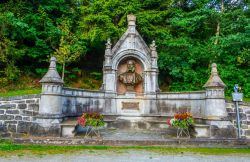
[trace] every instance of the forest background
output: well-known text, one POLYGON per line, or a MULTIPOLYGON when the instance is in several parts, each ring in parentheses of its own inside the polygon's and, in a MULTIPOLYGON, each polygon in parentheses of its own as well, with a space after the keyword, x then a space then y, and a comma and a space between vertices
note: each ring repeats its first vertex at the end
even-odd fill
POLYGON ((220 76, 227 86, 226 95, 230 97, 234 84, 241 86, 245 97, 250 98, 250 2, 246 0, 0 0, 0 94, 25 89, 40 89, 38 82, 48 69, 48 64, 50 56, 56 56, 59 64, 58 69, 65 81, 65 86, 90 89, 98 89, 102 82, 102 67, 104 58, 105 44, 108 38, 115 44, 127 28, 126 15, 132 13, 137 16, 137 29, 148 45, 155 39, 157 45, 159 72, 159 84, 162 91, 181 91, 202 90, 210 74, 210 67, 213 62, 217 63, 220 76))

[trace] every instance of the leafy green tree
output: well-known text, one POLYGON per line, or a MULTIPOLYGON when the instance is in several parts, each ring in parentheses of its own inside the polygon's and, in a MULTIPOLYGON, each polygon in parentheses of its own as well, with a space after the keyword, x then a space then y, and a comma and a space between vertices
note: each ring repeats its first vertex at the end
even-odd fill
POLYGON ((62 65, 64 70, 65 64, 69 70, 77 66, 83 69, 90 69, 100 72, 102 67, 106 38, 112 38, 113 45, 126 30, 127 26, 126 18, 127 14, 132 13, 137 16, 137 28, 147 44, 156 39, 157 49, 159 54, 160 84, 163 89, 169 91, 179 91, 200 90, 208 78, 210 71, 210 65, 214 62, 218 64, 218 69, 221 77, 228 87, 226 92, 228 96, 231 95, 233 85, 237 83, 242 86, 245 97, 250 97, 250 61, 250 19, 249 2, 245 0, 167 0, 93 0, 89 1, 85 0, 66 0, 36 1, 26 0, 22 1, 12 0, 0 1, 0 45, 1 49, 0 54, 0 66, 2 70, 1 77, 7 78, 7 73, 13 73, 9 77, 18 76, 18 71, 33 73, 38 77, 47 67, 47 61, 49 56, 53 54, 57 55, 59 61, 62 65), (6 67, 15 67, 12 70, 6 67))
POLYGON ((62 64, 62 80, 64 80, 65 67, 65 63, 66 64, 76 61, 81 55, 85 53, 86 49, 83 43, 82 45, 81 42, 77 36, 72 33, 71 32, 69 28, 69 21, 62 21, 62 22, 59 28, 61 29, 64 35, 62 37, 61 35, 60 43, 58 49, 56 49, 53 55, 55 56, 60 64, 62 64))

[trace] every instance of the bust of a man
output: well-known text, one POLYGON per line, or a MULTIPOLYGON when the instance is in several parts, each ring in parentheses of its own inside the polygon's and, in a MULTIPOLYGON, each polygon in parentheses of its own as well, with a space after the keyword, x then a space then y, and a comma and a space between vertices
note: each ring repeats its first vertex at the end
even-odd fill
POLYGON ((119 77, 119 81, 126 85, 128 91, 134 91, 134 86, 138 84, 142 81, 142 79, 141 75, 136 72, 135 71, 136 66, 135 65, 135 61, 133 60, 128 60, 127 63, 127 71, 123 73, 118 76, 119 77))

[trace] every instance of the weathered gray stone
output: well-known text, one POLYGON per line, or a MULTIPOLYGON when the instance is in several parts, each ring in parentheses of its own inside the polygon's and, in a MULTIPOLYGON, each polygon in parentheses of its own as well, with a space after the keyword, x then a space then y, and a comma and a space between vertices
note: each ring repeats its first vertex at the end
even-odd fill
POLYGON ((36 99, 36 102, 35 103, 39 104, 40 100, 41 99, 36 99))
POLYGON ((27 102, 25 103, 35 103, 35 99, 29 99, 25 101, 27 102))
POLYGON ((25 103, 25 100, 15 100, 17 101, 12 101, 12 103, 17 103, 18 104, 25 103))
POLYGON ((0 124, 0 132, 6 132, 7 131, 7 127, 6 124, 0 124))
POLYGON ((222 87, 222 88, 226 87, 226 86, 219 76, 217 70, 217 66, 214 62, 212 65, 212 69, 210 77, 204 86, 206 88, 211 88, 211 87, 213 88, 218 87, 222 87))
POLYGON ((28 110, 37 111, 38 113, 39 109, 39 105, 37 104, 29 104, 28 106, 28 110))
POLYGON ((48 127, 44 127, 38 124, 35 123, 31 125, 30 130, 29 132, 33 135, 38 136, 54 136, 59 137, 61 134, 61 129, 60 125, 56 124, 53 125, 53 124, 48 127))
POLYGON ((22 116, 18 116, 20 115, 16 116, 15 115, 15 120, 22 120, 22 116))
POLYGON ((26 121, 31 121, 31 117, 23 117, 23 120, 26 121))
POLYGON ((7 138, 7 137, 11 137, 11 133, 7 132, 1 132, 0 135, 0 137, 7 138))
POLYGON ((8 130, 11 132, 16 132, 17 130, 17 126, 14 124, 9 124, 8 126, 8 130))
POLYGON ((12 115, 0 115, 0 120, 10 120, 14 119, 14 116, 12 115))
POLYGON ((45 75, 39 82, 42 83, 54 83, 63 85, 62 84, 64 83, 57 71, 56 68, 56 59, 55 57, 51 57, 50 62, 49 70, 48 71, 45 75))
POLYGON ((245 130, 245 134, 246 136, 250 136, 250 130, 245 130))
POLYGON ((38 115, 38 112, 31 111, 27 110, 22 110, 21 113, 22 115, 29 116, 33 116, 38 115))
POLYGON ((5 124, 17 124, 17 121, 13 121, 15 120, 11 121, 5 121, 5 124))
POLYGON ((20 109, 26 109, 27 108, 27 104, 18 104, 17 108, 20 109))
POLYGON ((244 124, 242 124, 241 127, 243 129, 248 129, 248 125, 244 124))
POLYGON ((4 114, 6 112, 4 110, 0 110, 0 114, 4 114))
POLYGON ((234 112, 234 109, 230 108, 226 108, 227 112, 234 112))
POLYGON ((19 110, 6 110, 6 114, 19 114, 19 110))
POLYGON ((20 133, 29 133, 30 131, 30 126, 33 124, 29 122, 19 121, 18 123, 17 132, 20 133))
POLYGON ((211 137, 216 138, 222 138, 220 137, 227 138, 235 138, 236 136, 236 130, 233 126, 229 126, 226 128, 220 128, 216 126, 211 126, 210 130, 211 132, 211 137))
POLYGON ((12 109, 16 108, 16 104, 8 104, 4 105, 0 105, 0 109, 12 109))

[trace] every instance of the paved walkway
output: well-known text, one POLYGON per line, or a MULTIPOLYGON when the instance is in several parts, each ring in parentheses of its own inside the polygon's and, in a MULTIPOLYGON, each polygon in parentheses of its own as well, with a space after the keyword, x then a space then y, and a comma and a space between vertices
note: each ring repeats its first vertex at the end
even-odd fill
POLYGON ((98 150, 90 151, 83 151, 77 152, 74 154, 68 154, 66 153, 62 155, 53 155, 33 156, 29 155, 29 156, 25 155, 20 157, 16 156, 1 158, 0 159, 1 162, 202 162, 250 162, 250 156, 245 155, 229 156, 231 155, 225 156, 206 155, 190 154, 180 154, 176 155, 170 154, 166 155, 152 152, 136 150, 128 150, 120 152, 107 152, 98 150))
POLYGON ((244 148, 249 147, 250 141, 249 139, 243 139, 239 140, 235 139, 217 139, 195 138, 178 138, 178 139, 174 136, 170 136, 163 132, 145 131, 111 130, 101 132, 101 137, 97 138, 96 136, 84 138, 84 134, 77 136, 73 138, 61 137, 30 137, 16 138, 13 140, 17 143, 41 144, 69 145, 127 145, 138 145, 147 146, 158 145, 172 147, 230 147, 235 147, 244 148))

